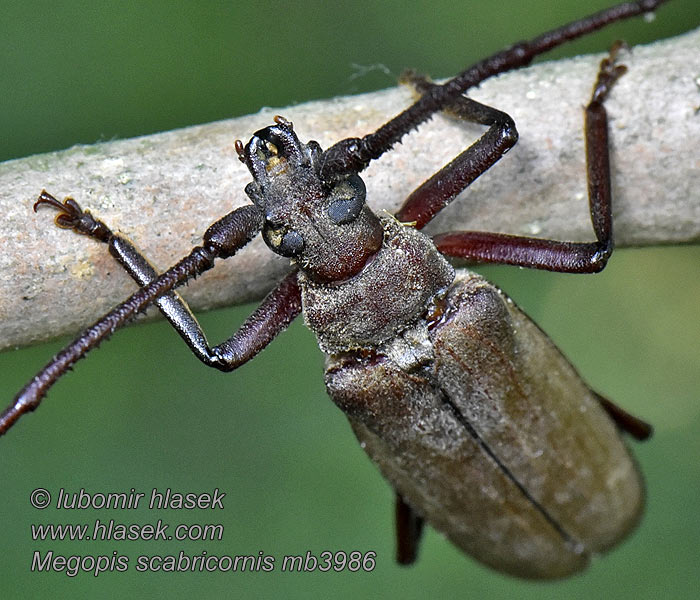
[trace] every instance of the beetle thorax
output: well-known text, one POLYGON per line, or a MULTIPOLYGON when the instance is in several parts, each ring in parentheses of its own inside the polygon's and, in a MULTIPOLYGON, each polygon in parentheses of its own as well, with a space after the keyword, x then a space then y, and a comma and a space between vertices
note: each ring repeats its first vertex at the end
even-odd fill
POLYGON ((375 349, 413 325, 422 318, 436 296, 445 290, 454 280, 454 270, 435 248, 430 238, 390 217, 381 218, 384 231, 384 240, 381 248, 362 270, 352 278, 337 284, 324 284, 313 281, 302 272, 300 276, 305 321, 317 336, 321 349, 329 355, 359 349, 375 349))

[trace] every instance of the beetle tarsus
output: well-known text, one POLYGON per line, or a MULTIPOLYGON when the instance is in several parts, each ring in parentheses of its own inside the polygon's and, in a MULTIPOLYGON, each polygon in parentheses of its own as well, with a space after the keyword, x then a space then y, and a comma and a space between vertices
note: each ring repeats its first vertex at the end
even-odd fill
POLYGON ((621 64, 617 64, 617 60, 620 50, 627 47, 625 42, 618 40, 612 46, 608 56, 601 61, 597 80, 591 98, 591 103, 601 103, 605 100, 616 81, 627 71, 627 67, 621 64))
POLYGON ((37 212, 38 208, 43 205, 48 205, 59 211, 54 219, 54 223, 60 228, 65 229, 69 229, 79 234, 85 235, 101 242, 108 243, 113 235, 111 230, 101 221, 93 217, 88 210, 83 210, 77 202, 71 197, 66 197, 63 203, 57 200, 54 196, 43 190, 33 206, 34 211, 37 212))

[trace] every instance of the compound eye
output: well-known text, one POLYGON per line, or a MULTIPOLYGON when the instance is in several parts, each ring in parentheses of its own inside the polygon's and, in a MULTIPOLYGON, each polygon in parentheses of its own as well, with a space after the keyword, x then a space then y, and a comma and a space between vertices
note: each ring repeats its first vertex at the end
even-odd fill
POLYGON ((364 182, 358 175, 354 174, 337 184, 333 190, 332 194, 333 198, 328 207, 328 215, 333 222, 338 225, 346 224, 355 220, 361 212, 365 202, 366 196, 366 188, 364 182))
POLYGON ((263 238, 268 245, 275 253, 288 258, 292 258, 300 254, 304 247, 304 240, 300 233, 294 230, 285 231, 273 228, 265 228, 263 231, 263 238))
POLYGON ((297 231, 291 230, 283 235, 279 248, 279 254, 286 257, 293 257, 299 254, 302 250, 304 246, 304 241, 302 236, 297 231))

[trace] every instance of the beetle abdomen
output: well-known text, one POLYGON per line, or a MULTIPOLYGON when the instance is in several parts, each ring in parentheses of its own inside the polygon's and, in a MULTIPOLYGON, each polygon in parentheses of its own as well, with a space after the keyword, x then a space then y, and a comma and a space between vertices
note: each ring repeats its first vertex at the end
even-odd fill
POLYGON ((449 292, 444 317, 429 333, 434 356, 430 363, 411 372, 403 370, 380 348, 373 356, 341 355, 330 358, 326 379, 331 398, 345 411, 359 440, 377 466, 414 510, 470 555, 498 570, 528 578, 560 578, 585 568, 591 554, 605 550, 621 540, 637 523, 643 504, 643 485, 637 469, 614 425, 593 394, 549 339, 495 287, 469 271, 461 271, 449 292))

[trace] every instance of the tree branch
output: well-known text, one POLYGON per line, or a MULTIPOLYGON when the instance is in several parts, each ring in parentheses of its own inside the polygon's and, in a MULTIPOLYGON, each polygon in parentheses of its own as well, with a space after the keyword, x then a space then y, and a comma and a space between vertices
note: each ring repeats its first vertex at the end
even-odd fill
MULTIPOLYGON (((160 268, 169 266, 199 242, 207 225, 233 208, 248 202, 242 190, 251 177, 235 155, 234 139, 246 139, 279 113, 292 120, 301 139, 317 139, 325 148, 340 138, 368 133, 411 102, 411 90, 398 88, 375 93, 311 103, 280 109, 265 109, 254 115, 144 137, 73 148, 0 164, 1 239, 5 240, 0 259, 0 348, 27 344, 80 330, 129 294, 135 287, 113 262, 104 246, 55 227, 49 210, 34 215, 30 208, 43 187, 56 196, 70 195, 113 228, 130 236, 160 268)), ((515 119, 521 139, 515 148, 426 229, 433 232, 460 229, 498 231, 567 240, 587 240, 593 238, 587 208, 581 107, 588 101, 601 55, 545 63, 487 81, 470 96, 507 112, 515 119)), ((607 101, 611 129, 616 243, 620 246, 700 242, 700 29, 679 37, 635 49, 621 57, 629 69, 607 101)), ((402 144, 369 167, 365 174, 369 202, 375 209, 393 212, 409 192, 478 137, 483 129, 439 116, 405 139, 402 144)), ((287 261, 273 255, 259 239, 240 254, 189 285, 183 293, 195 310, 259 299, 287 269, 287 261)))

